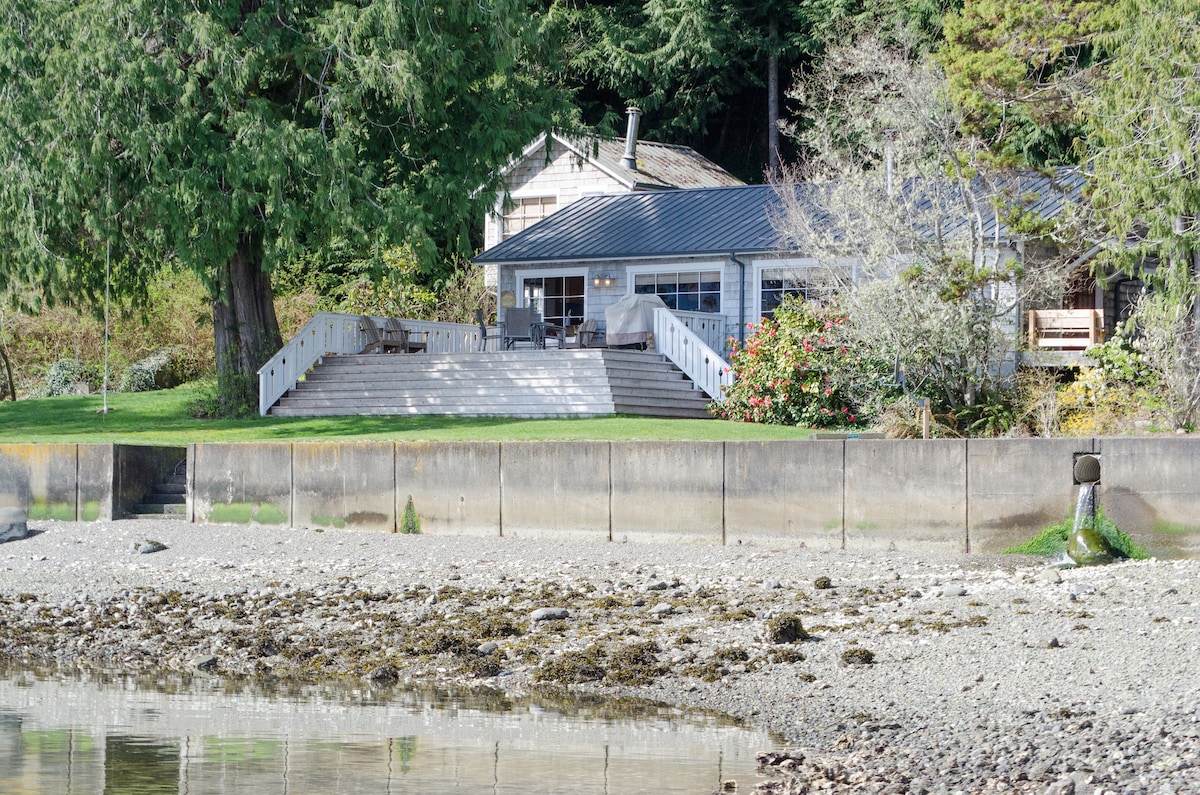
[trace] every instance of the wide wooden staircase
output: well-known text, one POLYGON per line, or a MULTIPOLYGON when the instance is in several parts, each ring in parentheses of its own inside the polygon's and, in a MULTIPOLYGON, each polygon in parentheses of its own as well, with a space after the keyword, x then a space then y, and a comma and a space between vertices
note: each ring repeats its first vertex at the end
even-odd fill
POLYGON ((467 416, 559 417, 625 414, 685 418, 707 418, 710 399, 662 355, 651 352, 608 349, 578 349, 465 353, 329 355, 324 358, 269 411, 272 416, 390 415, 448 414, 467 416))

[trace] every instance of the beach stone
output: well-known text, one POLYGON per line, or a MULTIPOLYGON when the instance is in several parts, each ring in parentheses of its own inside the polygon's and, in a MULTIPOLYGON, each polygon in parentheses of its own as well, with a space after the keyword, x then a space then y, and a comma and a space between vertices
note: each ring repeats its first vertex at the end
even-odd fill
POLYGON ((1104 565, 1112 562, 1114 558, 1114 553, 1110 545, 1098 531, 1089 527, 1081 527, 1072 534, 1068 541, 1067 554, 1078 566, 1104 565))
POLYGON ((203 655, 193 659, 190 666, 199 671, 213 671, 217 666, 217 657, 214 655, 203 655))
POLYGON ((1037 576, 1038 581, 1047 583, 1056 584, 1063 582, 1060 572, 1055 568, 1044 568, 1037 576))
POLYGON ((535 610, 530 617, 532 621, 560 620, 568 618, 570 614, 566 608, 558 607, 548 607, 535 610))
POLYGON ((488 655, 492 654, 498 650, 499 646, 498 642, 494 641, 488 641, 479 645, 477 648, 478 653, 482 655, 488 655))
POLYGON ((652 615, 660 616, 674 614, 674 609, 669 603, 661 602, 652 607, 648 612, 652 615))
POLYGON ((665 581, 658 581, 646 586, 646 591, 661 591, 666 590, 671 586, 665 581))
POLYGON ((0 508, 0 543, 22 539, 28 537, 29 531, 27 524, 27 516, 24 510, 14 508, 0 508))
POLYGON ((139 554, 149 554, 162 551, 168 548, 166 545, 154 540, 147 539, 139 542, 134 542, 133 547, 133 551, 139 554))
POLYGON ((374 668, 367 675, 367 680, 377 683, 395 683, 399 678, 399 671, 393 666, 385 664, 374 668))

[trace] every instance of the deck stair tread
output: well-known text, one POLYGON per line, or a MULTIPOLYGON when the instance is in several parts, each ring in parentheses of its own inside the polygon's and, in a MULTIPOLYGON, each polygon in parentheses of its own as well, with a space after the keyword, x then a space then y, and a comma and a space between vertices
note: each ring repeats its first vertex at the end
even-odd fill
POLYGON ((602 349, 518 351, 476 353, 343 355, 325 357, 271 409, 272 416, 405 415, 440 414, 531 417, 600 416, 623 413, 653 416, 707 418, 709 398, 661 355, 649 352, 602 349))

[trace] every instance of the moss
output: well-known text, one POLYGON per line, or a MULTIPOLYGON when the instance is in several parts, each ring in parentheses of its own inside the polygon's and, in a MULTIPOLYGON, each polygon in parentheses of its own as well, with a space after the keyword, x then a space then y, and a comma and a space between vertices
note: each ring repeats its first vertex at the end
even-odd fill
POLYGON ((707 660, 706 662, 686 666, 680 671, 684 675, 699 679, 704 682, 715 682, 720 680, 724 673, 724 669, 717 660, 707 660))
POLYGON ((845 663, 851 665, 869 665, 874 663, 875 657, 874 653, 864 647, 857 646, 846 649, 841 655, 841 660, 845 663))
POLYGON ((48 519, 62 521, 74 521, 76 517, 75 506, 65 502, 59 502, 49 503, 44 500, 37 500, 28 508, 27 517, 32 520, 43 520, 48 519))
POLYGON ((749 608, 744 606, 730 610, 724 607, 719 611, 714 613, 711 617, 715 620, 738 621, 751 620, 756 618, 755 612, 749 608))
POLYGON ((772 651, 768 658, 770 662, 780 664, 792 664, 806 660, 805 655, 794 648, 785 648, 772 651))
POLYGON ((585 649, 566 651, 544 662, 534 671, 533 680, 541 682, 578 683, 602 680, 605 674, 603 649, 599 645, 593 644, 585 649))
POLYGON ((809 634, 805 629, 799 616, 793 613, 785 613, 771 619, 767 625, 767 639, 773 644, 789 644, 809 639, 809 634))
POLYGON ((494 655, 475 655, 464 659, 460 665, 460 672, 475 678, 488 678, 498 676, 501 672, 501 665, 494 655))
POLYGON ((625 645, 608 654, 608 664, 607 679, 617 683, 630 685, 647 684, 667 672, 667 668, 658 662, 657 656, 661 649, 654 641, 645 641, 625 645))
POLYGON ((717 649, 714 655, 716 659, 724 661, 737 662, 747 662, 750 658, 749 652, 745 649, 740 647, 730 646, 717 649))
POLYGON ((100 512, 99 503, 94 500, 89 500, 84 502, 80 512, 80 520, 88 522, 97 521, 100 517, 100 512))
POLYGON ((253 521, 262 524, 270 524, 274 525, 285 524, 287 520, 286 515, 279 509, 275 506, 269 503, 260 503, 252 516, 253 521))
MULTIPOLYGON (((1057 524, 1046 528, 1033 538, 1024 543, 1004 550, 1007 554, 1029 554, 1050 557, 1060 557, 1066 554, 1069 539, 1074 531, 1074 515, 1057 524)), ((1102 508, 1097 508, 1095 520, 1095 528, 1114 551, 1117 557, 1129 559, 1145 559, 1149 557, 1145 550, 1104 515, 1102 508)))
POLYGON ((409 495, 403 512, 400 524, 400 532, 406 534, 420 534, 420 520, 414 505, 413 496, 409 495))

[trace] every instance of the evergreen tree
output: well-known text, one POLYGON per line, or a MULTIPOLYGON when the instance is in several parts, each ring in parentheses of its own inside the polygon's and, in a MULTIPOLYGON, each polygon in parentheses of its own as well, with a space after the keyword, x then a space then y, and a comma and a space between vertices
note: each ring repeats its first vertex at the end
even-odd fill
POLYGON ((0 18, 0 288, 11 282, 38 282, 48 298, 85 300, 103 292, 105 266, 111 261, 115 286, 135 295, 164 261, 173 260, 197 271, 211 288, 217 363, 229 409, 244 404, 257 369, 281 344, 272 304, 271 273, 279 264, 335 246, 377 252, 401 242, 430 262, 440 241, 465 239, 470 191, 540 131, 552 125, 563 99, 544 54, 554 46, 524 0, 475 0, 468 2, 282 0, 1 0, 0 18))

